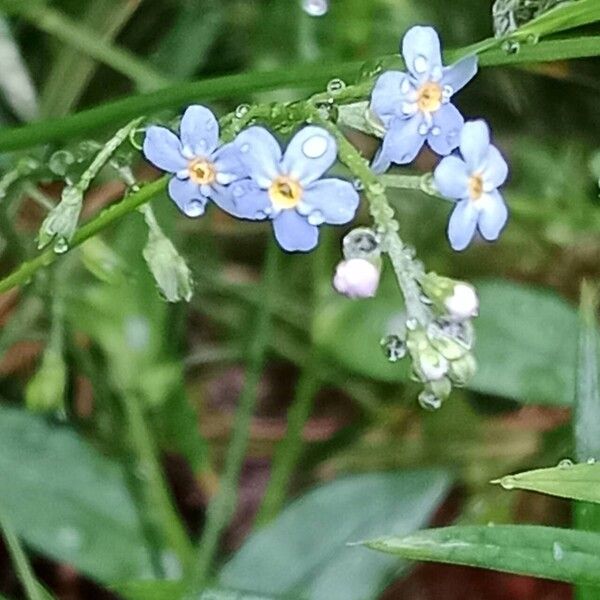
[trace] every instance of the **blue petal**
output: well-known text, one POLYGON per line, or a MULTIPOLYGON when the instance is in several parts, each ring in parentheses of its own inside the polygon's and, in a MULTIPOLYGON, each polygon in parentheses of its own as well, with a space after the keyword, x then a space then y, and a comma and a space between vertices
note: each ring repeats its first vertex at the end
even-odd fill
POLYGON ((508 219, 508 209, 502 197, 498 191, 487 194, 479 200, 480 208, 478 228, 482 236, 488 241, 494 241, 498 238, 508 219))
POLYGON ((189 179, 183 180, 174 177, 169 181, 168 190, 169 195, 183 213, 190 217, 198 217, 204 214, 208 198, 202 195, 198 185, 189 179))
POLYGON ((292 177, 300 182, 303 186, 307 186, 321 177, 333 164, 337 157, 337 143, 331 134, 321 127, 307 126, 302 129, 291 139, 283 157, 282 166, 283 173, 292 177))
POLYGON ((339 225, 347 223, 354 218, 360 201, 359 195, 351 183, 338 179, 331 178, 317 181, 305 190, 301 203, 298 207, 298 212, 308 217, 310 222, 316 225, 324 222, 330 224, 339 225))
POLYGON ((469 168, 471 173, 477 173, 482 171, 487 157, 490 144, 490 133, 489 128, 486 122, 482 120, 466 122, 462 130, 460 141, 460 150, 463 157, 469 168))
POLYGON ((496 147, 490 146, 488 150, 488 153, 482 173, 484 184, 494 188, 497 188, 504 184, 508 176, 508 165, 496 147))
POLYGON ((285 250, 291 252, 297 251, 306 252, 311 250, 317 245, 319 236, 318 227, 309 224, 306 219, 293 210, 288 209, 281 212, 273 221, 273 226, 276 239, 280 246, 285 250))
POLYGON ((476 208, 470 200, 460 200, 456 205, 450 217, 447 234, 452 248, 457 251, 462 251, 468 246, 474 235, 478 219, 478 212, 476 208))
POLYGON ((478 70, 478 60, 477 56, 467 56, 455 64, 443 69, 442 85, 452 87, 452 95, 460 90, 470 81, 474 78, 478 70))
POLYGON ((218 183, 222 185, 227 185, 237 180, 247 177, 248 175, 245 168, 240 159, 239 149, 232 143, 221 146, 213 155, 212 159, 217 174, 216 177, 218 183))
POLYGON ((428 143, 432 150, 438 154, 443 156, 447 155, 459 145, 461 131, 464 125, 464 119, 456 107, 451 102, 443 105, 432 115, 433 119, 433 124, 427 137, 428 143), (436 135, 433 134, 436 130, 436 135))
POLYGON ((191 105, 185 112, 182 118, 180 126, 180 135, 183 146, 191 151, 194 156, 201 157, 209 157, 218 145, 219 133, 219 128, 217 120, 213 113, 206 107, 199 105, 191 105))
POLYGON ((458 199, 468 198, 469 194, 468 183, 469 185, 469 174, 465 162, 456 156, 448 156, 443 159, 436 168, 434 172, 434 178, 435 184, 440 193, 447 198, 458 199))
POLYGON ((262 189, 267 189, 281 172, 280 163, 282 155, 279 144, 272 134, 264 128, 255 126, 242 131, 233 142, 239 151, 239 157, 248 174, 262 189))
POLYGON ((370 107, 373 112, 387 125, 386 121, 395 116, 404 117, 401 110, 405 95, 402 91, 402 83, 409 81, 403 86, 410 86, 409 89, 414 91, 414 85, 410 82, 410 78, 407 74, 397 71, 387 71, 380 76, 377 80, 372 93, 370 107))
POLYGON ((147 130, 143 145, 143 151, 146 159, 160 169, 168 172, 175 173, 187 167, 187 161, 181 153, 182 147, 179 138, 171 131, 163 127, 155 126, 151 126, 147 130))
POLYGON ((233 183, 226 188, 222 188, 222 193, 215 197, 215 202, 224 210, 233 216, 244 219, 253 220, 264 220, 272 210, 272 205, 267 191, 261 189, 255 181, 248 179, 244 179, 233 183))
POLYGON ((402 119, 396 118, 392 121, 389 129, 384 138, 382 147, 373 164, 373 169, 377 172, 383 172, 381 167, 389 166, 390 163, 403 164, 407 164, 413 161, 422 147, 425 141, 425 136, 418 133, 418 129, 422 121, 422 117, 420 113, 408 119, 402 119))
POLYGON ((408 70, 420 81, 432 79, 439 80, 442 74, 442 61, 440 43, 439 37, 436 31, 430 27, 416 26, 410 29, 404 37, 402 45, 402 54, 408 70))

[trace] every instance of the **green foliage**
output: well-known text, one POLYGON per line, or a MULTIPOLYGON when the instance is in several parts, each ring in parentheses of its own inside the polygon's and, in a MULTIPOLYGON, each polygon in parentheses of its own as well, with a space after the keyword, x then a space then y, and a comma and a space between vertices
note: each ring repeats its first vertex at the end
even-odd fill
POLYGON ((135 502, 129 490, 127 478, 120 465, 104 456, 65 425, 55 424, 23 411, 2 406, 0 410, 0 494, 3 510, 15 531, 29 546, 45 555, 71 564, 80 571, 99 581, 107 583, 118 580, 149 577, 153 574, 152 559, 135 502))
POLYGON ((600 558, 598 551, 600 544, 600 534, 551 527, 508 525, 491 526, 458 526, 426 530, 410 536, 372 540, 364 543, 369 548, 408 559, 475 566, 513 573, 595 586, 600 586, 600 558))
MULTIPOLYGON (((528 286, 513 284, 503 281, 484 281, 477 285, 481 303, 480 316, 475 320, 476 334, 475 354, 479 365, 478 373, 468 385, 470 389, 517 400, 524 403, 567 405, 572 404, 572 391, 574 387, 577 313, 554 293, 528 286)), ((407 381, 408 374, 406 365, 386 362, 383 351, 374 352, 382 338, 402 322, 403 307, 398 303, 397 293, 391 283, 381 288, 376 298, 359 302, 349 300, 332 295, 317 313, 314 330, 315 342, 345 368, 364 376, 390 382, 407 381)))
POLYGON ((293 503, 274 521, 251 535, 243 546, 221 571, 220 582, 226 586, 270 594, 298 593, 303 597, 312 600, 339 598, 346 600, 364 600, 377 597, 394 572, 400 568, 397 561, 379 556, 362 555, 357 548, 343 547, 346 543, 373 536, 392 529, 400 534, 412 532, 424 524, 448 491, 450 480, 446 473, 438 471, 374 473, 347 477, 325 485, 305 495, 293 503))

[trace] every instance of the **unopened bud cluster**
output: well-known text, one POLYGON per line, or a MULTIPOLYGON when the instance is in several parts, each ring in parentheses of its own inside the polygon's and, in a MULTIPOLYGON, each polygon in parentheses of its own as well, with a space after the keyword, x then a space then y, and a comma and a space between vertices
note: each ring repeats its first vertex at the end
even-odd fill
POLYGON ((415 380, 423 384, 424 388, 419 397, 419 402, 423 408, 430 410, 437 409, 450 394, 453 386, 465 386, 474 375, 476 370, 476 362, 472 352, 474 341, 474 331, 471 319, 478 314, 479 302, 475 289, 469 284, 439 276, 434 273, 427 273, 420 277, 419 282, 423 294, 422 301, 428 306, 431 320, 425 324, 414 319, 407 319, 406 330, 401 336, 395 335, 385 338, 382 342, 390 361, 394 362, 409 354, 412 361, 413 375, 415 380))

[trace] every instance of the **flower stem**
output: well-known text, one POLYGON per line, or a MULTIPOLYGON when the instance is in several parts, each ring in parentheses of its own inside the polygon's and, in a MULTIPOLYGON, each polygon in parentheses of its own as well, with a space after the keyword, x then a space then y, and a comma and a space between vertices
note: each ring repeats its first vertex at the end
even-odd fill
POLYGON ((136 468, 143 478, 146 498, 146 503, 152 524, 161 535, 163 542, 177 557, 185 574, 191 570, 193 559, 193 547, 174 507, 163 475, 151 431, 146 419, 140 399, 135 393, 124 394, 122 400, 127 416, 133 450, 136 456, 136 468))
MULTIPOLYGON (((164 177, 151 183, 145 185, 138 191, 127 196, 120 202, 103 211, 96 217, 80 228, 74 235, 69 245, 68 251, 81 245, 88 239, 100 232, 154 197, 164 191, 168 178, 164 177)), ((0 281, 0 293, 6 292, 14 287, 27 283, 39 269, 49 266, 61 255, 56 253, 52 248, 48 248, 34 258, 21 264, 16 270, 0 281)))
POLYGON ((226 458, 224 472, 219 485, 219 490, 208 508, 207 521, 199 545, 195 570, 191 582, 191 590, 199 590, 206 584, 221 535, 234 513, 237 505, 239 478, 248 442, 250 425, 257 398, 257 392, 268 346, 271 327, 271 297, 276 284, 278 249, 276 244, 272 243, 268 245, 263 274, 261 301, 257 312, 255 328, 250 343, 245 381, 235 418, 231 440, 226 458))
POLYGON ((395 218, 394 212, 387 199, 383 182, 370 168, 368 162, 348 140, 337 126, 331 122, 320 117, 317 111, 313 111, 309 119, 327 129, 337 140, 339 158, 356 177, 361 181, 364 187, 364 192, 369 202, 370 213, 382 238, 382 248, 390 257, 397 279, 405 300, 408 318, 414 318, 423 325, 430 321, 427 309, 420 300, 421 294, 420 288, 414 275, 416 267, 410 252, 401 239, 398 232, 399 226, 395 218))

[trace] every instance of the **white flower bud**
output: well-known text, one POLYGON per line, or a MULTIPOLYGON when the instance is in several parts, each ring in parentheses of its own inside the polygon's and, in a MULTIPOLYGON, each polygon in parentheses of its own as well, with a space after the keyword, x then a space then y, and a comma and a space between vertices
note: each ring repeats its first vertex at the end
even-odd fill
POLYGON ((421 372, 424 377, 425 381, 436 381, 442 379, 448 371, 449 367, 449 362, 442 356, 434 352, 428 352, 421 355, 419 366, 421 372))
POLYGON ((380 276, 380 269, 369 260, 358 258, 354 258, 338 263, 333 281, 333 286, 337 292, 351 298, 369 298, 375 296, 379 284, 380 276))
POLYGON ((478 315, 479 309, 479 299, 474 287, 466 283, 460 282, 455 285, 452 294, 445 299, 444 304, 449 316, 454 320, 461 321, 469 319, 478 315))

